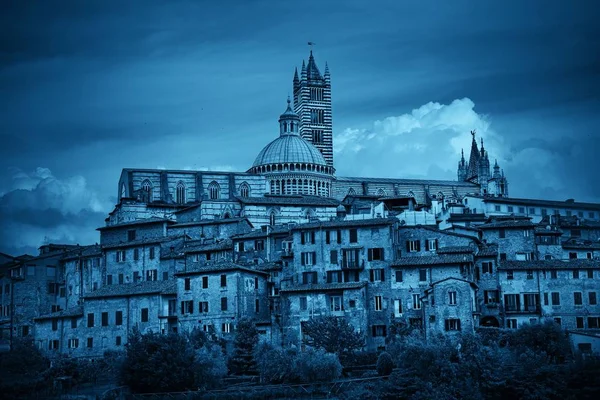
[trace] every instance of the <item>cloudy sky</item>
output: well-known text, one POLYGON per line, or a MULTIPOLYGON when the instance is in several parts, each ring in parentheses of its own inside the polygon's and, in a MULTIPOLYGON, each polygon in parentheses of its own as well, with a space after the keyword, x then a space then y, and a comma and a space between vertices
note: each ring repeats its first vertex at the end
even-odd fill
POLYGON ((512 196, 600 202, 599 168, 600 126, 600 26, 597 22, 598 8, 593 1, 350 1, 139 1, 36 1, 3 3, 0 21, 0 251, 16 254, 31 250, 45 241, 91 243, 99 240, 96 230, 115 203, 119 173, 123 167, 246 170, 262 147, 278 134, 277 119, 291 90, 293 71, 308 55, 307 41, 315 41, 314 54, 322 70, 326 60, 332 72, 335 157, 337 175, 455 179, 460 148, 470 149, 470 129, 476 129, 491 154, 506 171, 512 196))

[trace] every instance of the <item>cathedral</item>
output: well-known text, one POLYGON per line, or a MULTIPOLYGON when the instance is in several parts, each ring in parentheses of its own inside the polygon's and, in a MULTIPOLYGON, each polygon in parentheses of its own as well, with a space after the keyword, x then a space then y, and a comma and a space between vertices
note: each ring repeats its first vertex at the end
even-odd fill
POLYGON ((434 208, 438 213, 446 209, 448 204, 460 203, 466 195, 508 197, 508 182, 496 163, 491 174, 488 153, 482 145, 479 151, 474 134, 469 163, 463 157, 458 164, 458 181, 351 177, 336 176, 333 157, 333 139, 331 77, 328 65, 321 74, 311 50, 307 63, 303 61, 300 73, 296 67, 293 78, 293 101, 288 98, 286 110, 279 116, 279 134, 260 151, 251 167, 245 172, 191 171, 170 170, 124 169, 119 180, 119 204, 107 220, 107 224, 121 223, 142 217, 167 216, 178 210, 194 205, 200 206, 199 218, 247 217, 256 226, 271 224, 303 221, 312 217, 327 218, 335 215, 337 206, 343 202, 348 203, 361 196, 384 200, 395 205, 411 203, 413 208, 421 210, 434 208))

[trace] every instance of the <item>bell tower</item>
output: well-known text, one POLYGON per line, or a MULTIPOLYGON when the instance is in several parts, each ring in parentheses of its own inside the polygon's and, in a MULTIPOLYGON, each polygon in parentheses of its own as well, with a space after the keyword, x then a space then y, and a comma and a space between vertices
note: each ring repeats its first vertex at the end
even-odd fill
POLYGON ((331 103, 331 85, 329 68, 326 63, 323 76, 319 71, 311 50, 307 64, 303 60, 300 77, 296 68, 293 81, 294 110, 300 118, 300 135, 319 150, 322 154, 328 166, 333 166, 332 108, 331 103))

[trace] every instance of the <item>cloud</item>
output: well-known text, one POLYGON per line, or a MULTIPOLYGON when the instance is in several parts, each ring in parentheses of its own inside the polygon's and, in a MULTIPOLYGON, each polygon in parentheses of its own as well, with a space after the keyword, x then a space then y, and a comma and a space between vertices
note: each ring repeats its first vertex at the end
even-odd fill
POLYGON ((89 188, 85 179, 81 176, 74 176, 63 179, 56 178, 48 168, 37 168, 32 172, 27 172, 14 168, 10 170, 12 178, 0 198, 0 245, 3 251, 16 254, 26 251, 31 253, 44 242, 80 243, 85 244, 96 242, 98 238, 96 228, 102 226, 104 218, 113 204, 101 198, 89 188))

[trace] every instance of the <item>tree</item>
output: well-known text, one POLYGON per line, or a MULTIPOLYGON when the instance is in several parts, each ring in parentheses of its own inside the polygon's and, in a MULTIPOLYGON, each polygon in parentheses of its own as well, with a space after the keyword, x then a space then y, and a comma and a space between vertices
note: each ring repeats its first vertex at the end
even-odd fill
POLYGON ((340 377, 342 371, 342 367, 336 354, 327 353, 322 349, 315 350, 313 349, 308 349, 307 351, 299 353, 296 358, 295 369, 301 381, 306 383, 317 382, 329 382, 340 377))
POLYGON ((262 382, 267 383, 287 383, 294 382, 298 380, 295 364, 297 353, 296 349, 284 349, 280 347, 276 347, 267 343, 262 343, 257 346, 255 352, 255 358, 258 371, 262 382))
POLYGON ((256 363, 254 359, 254 351, 258 341, 258 332, 254 323, 254 321, 249 318, 243 318, 239 320, 236 333, 234 345, 234 352, 233 356, 230 360, 230 369, 233 373, 242 375, 255 370, 256 368, 256 363))
POLYGON ((387 376, 393 371, 394 365, 392 358, 390 354, 386 352, 382 352, 379 356, 377 361, 376 368, 379 375, 383 376, 387 376))
POLYGON ((353 326, 349 324, 347 320, 343 318, 330 316, 323 316, 309 319, 303 327, 303 332, 310 338, 309 344, 316 348, 320 348, 329 353, 334 353, 339 356, 363 348, 364 344, 364 336, 356 331, 353 326))

